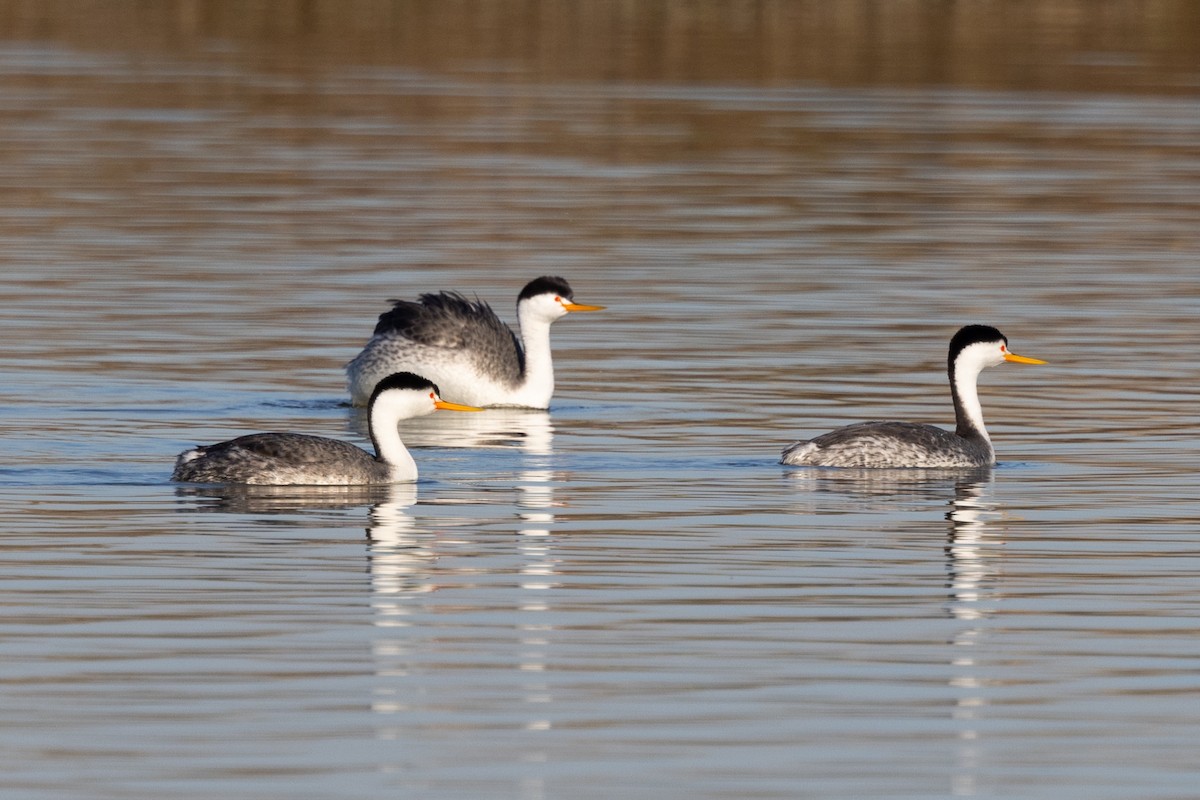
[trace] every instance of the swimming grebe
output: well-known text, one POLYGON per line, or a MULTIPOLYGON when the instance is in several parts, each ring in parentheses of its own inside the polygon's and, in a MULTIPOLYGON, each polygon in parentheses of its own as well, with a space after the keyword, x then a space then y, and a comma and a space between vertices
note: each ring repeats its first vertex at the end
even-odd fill
POLYGON ((348 442, 310 435, 281 432, 251 434, 208 446, 200 446, 181 453, 177 459, 171 480, 204 483, 231 483, 261 485, 355 485, 412 481, 417 479, 417 465, 399 437, 398 423, 402 420, 431 413, 437 409, 478 411, 482 409, 442 401, 435 383, 411 373, 403 372, 388 376, 378 384, 370 398, 368 406, 368 423, 375 456, 348 442))
POLYGON ((475 406, 508 406, 547 409, 554 390, 554 376, 549 338, 550 324, 570 312, 603 310, 603 306, 575 304, 572 289, 563 278, 547 276, 529 282, 520 293, 516 306, 521 340, 497 316, 486 302, 469 300, 455 292, 422 294, 417 301, 393 301, 393 308, 380 316, 371 340, 346 367, 352 403, 364 405, 376 380, 392 371, 409 370, 425 375, 440 385, 448 398, 475 406))
POLYGON ((977 377, 983 369, 1008 361, 1029 364, 1045 364, 1041 360, 1015 355, 1009 351, 1006 337, 996 328, 980 325, 969 325, 960 329, 949 342, 948 371, 956 418, 956 430, 952 432, 931 425, 903 422, 877 421, 859 423, 839 428, 810 440, 795 442, 783 450, 781 464, 838 467, 916 467, 935 468, 987 466, 995 463, 994 451, 984 423, 977 391, 977 377))

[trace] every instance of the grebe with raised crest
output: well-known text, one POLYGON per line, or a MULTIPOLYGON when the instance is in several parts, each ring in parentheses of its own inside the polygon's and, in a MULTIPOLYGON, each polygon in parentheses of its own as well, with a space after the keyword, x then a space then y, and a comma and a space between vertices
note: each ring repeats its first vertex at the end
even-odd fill
POLYGON ((469 300, 457 292, 424 293, 415 301, 392 300, 393 308, 382 314, 367 345, 346 367, 352 404, 364 405, 376 380, 392 371, 409 370, 425 375, 442 387, 447 398, 474 406, 505 406, 547 409, 554 390, 554 376, 549 337, 551 323, 570 312, 597 311, 605 307, 575 303, 572 289, 564 279, 548 275, 529 282, 518 295, 517 310, 520 338, 504 324, 486 302, 469 300))

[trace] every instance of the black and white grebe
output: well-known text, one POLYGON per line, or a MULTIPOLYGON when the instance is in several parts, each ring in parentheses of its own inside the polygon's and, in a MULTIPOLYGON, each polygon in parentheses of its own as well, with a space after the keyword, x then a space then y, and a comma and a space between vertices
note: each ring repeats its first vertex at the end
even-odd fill
POLYGON ((341 486, 414 481, 418 477, 416 464, 399 436, 398 423, 402 420, 425 415, 439 409, 476 412, 482 409, 443 401, 435 383, 411 373, 391 374, 380 381, 368 401, 368 423, 375 455, 347 442, 303 434, 280 432, 251 434, 208 446, 202 446, 180 453, 171 480, 185 482, 273 485, 341 486))
POLYGON ((839 428, 810 440, 795 442, 783 450, 781 464, 835 467, 898 468, 908 467, 945 468, 989 466, 995 464, 995 454, 985 426, 977 391, 977 377, 983 369, 1006 362, 1045 364, 1042 360, 1020 356, 1009 352, 1006 337, 995 327, 968 324, 954 335, 949 345, 948 370, 957 428, 952 432, 931 425, 903 422, 877 421, 859 423, 839 428))
POLYGON ((603 306, 575 304, 572 289, 563 278, 548 276, 530 281, 519 294, 516 307, 521 339, 502 322, 486 302, 469 300, 457 292, 423 293, 417 301, 393 301, 393 308, 380 316, 369 343, 346 367, 352 403, 364 405, 376 380, 393 371, 410 370, 426 376, 441 386, 447 398, 475 406, 503 406, 547 409, 554 391, 554 375, 549 338, 550 324, 570 312, 603 310, 603 306))

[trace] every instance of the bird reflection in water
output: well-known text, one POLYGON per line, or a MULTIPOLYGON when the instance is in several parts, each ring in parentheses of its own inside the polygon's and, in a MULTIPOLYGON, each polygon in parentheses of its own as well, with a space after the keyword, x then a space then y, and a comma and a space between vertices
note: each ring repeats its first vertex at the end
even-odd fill
MULTIPOLYGON (((371 707, 374 713, 387 715, 403 713, 408 707, 394 678, 408 675, 412 644, 405 631, 412 626, 409 618, 417 611, 409 601, 413 596, 433 591, 435 587, 433 576, 437 555, 432 538, 418 529, 409 509, 417 500, 415 487, 409 484, 407 492, 399 491, 390 498, 371 507, 368 513, 368 562, 371 587, 371 621, 378 633, 370 639, 375 675, 383 679, 372 688, 371 707)), ((386 727, 377 732, 382 738, 395 738, 396 731, 386 727)))
MULTIPOLYGON (((979 720, 988 701, 985 691, 990 681, 980 674, 981 666, 974 650, 986 636, 988 620, 996 613, 999 596, 995 586, 999 573, 997 565, 1001 532, 993 522, 1002 516, 994 496, 993 467, 972 469, 802 469, 787 475, 792 485, 807 492, 827 493, 843 497, 848 505, 859 511, 893 511, 898 500, 946 501, 948 507, 944 516, 949 525, 945 547, 948 599, 945 610, 951 619, 962 623, 949 640, 950 688, 954 691, 952 717, 956 723, 958 746, 952 792, 956 796, 975 795, 981 763, 979 720)), ((804 513, 831 508, 828 498, 807 501, 804 513)))
POLYGON ((952 715, 956 723, 958 742, 957 769, 952 778, 952 795, 968 797, 977 793, 977 777, 980 767, 979 720, 988 702, 985 691, 989 681, 980 672, 981 666, 974 650, 986 636, 987 622, 996 612, 999 594, 995 587, 998 574, 997 558, 1000 532, 992 522, 999 517, 998 504, 993 498, 993 486, 990 474, 956 483, 954 496, 945 515, 950 524, 945 548, 949 615, 964 624, 950 639, 951 686, 956 692, 952 715))
MULTIPOLYGON (((550 414, 546 411, 511 408, 492 408, 476 414, 442 414, 406 420, 404 424, 405 442, 411 447, 490 449, 499 448, 515 449, 531 455, 549 455, 552 449, 553 429, 550 414)), ((348 428, 361 436, 367 436, 367 417, 363 409, 349 409, 348 428)))
MULTIPOLYGON (((413 628, 435 623, 428 616, 436 589, 457 587, 451 548, 443 548, 443 522, 457 530, 465 519, 428 518, 412 513, 418 497, 418 486, 413 483, 354 487, 314 487, 180 486, 176 493, 200 499, 187 504, 186 510, 278 514, 310 510, 367 507, 366 548, 369 579, 371 620, 375 632, 370 641, 372 668, 377 678, 368 702, 378 716, 377 737, 401 740, 412 735, 413 683, 430 657, 428 636, 413 636, 413 628)), ((553 642, 553 593, 561 584, 559 559, 555 556, 556 485, 563 478, 554 471, 553 430, 548 413, 528 410, 491 409, 475 415, 443 415, 480 418, 470 425, 424 426, 405 421, 405 440, 415 446, 507 449, 522 464, 515 481, 516 569, 520 597, 517 617, 508 629, 520 674, 519 690, 527 711, 521 723, 529 732, 551 729, 552 685, 546 674, 553 642)), ((532 742, 523 755, 533 764, 549 758, 549 753, 532 742)), ((438 507, 475 502, 452 494, 428 501, 438 507)), ((540 777, 532 773, 527 779, 534 794, 540 777)), ((456 597, 470 607, 470 597, 456 597)), ((443 467, 438 474, 453 473, 443 467)))
MULTIPOLYGON (((514 450, 523 463, 515 483, 516 495, 519 607, 513 630, 521 679, 521 694, 529 710, 523 722, 526 731, 548 730, 552 724, 546 710, 553 699, 550 684, 545 676, 553 627, 547 618, 553 608, 549 595, 557 587, 558 559, 554 556, 555 486, 560 477, 553 470, 553 428, 547 412, 515 409, 487 409, 471 424, 416 426, 406 423, 406 439, 419 448, 424 436, 432 446, 514 450)), ((414 603, 413 599, 454 583, 454 565, 439 561, 438 537, 416 526, 403 501, 378 502, 370 511, 369 537, 373 619, 379 634, 373 640, 376 675, 386 679, 377 684, 371 707, 382 716, 409 712, 410 683, 396 678, 411 679, 428 654, 419 651, 429 639, 409 635, 416 616, 428 611, 428 602, 414 603)), ((376 733, 382 738, 402 738, 412 734, 398 717, 395 724, 383 723, 376 733)), ((534 763, 548 754, 527 750, 524 757, 534 763)), ((457 500, 447 498, 433 503, 453 505, 457 500)))
POLYGON ((284 514, 309 510, 340 510, 372 505, 385 501, 397 491, 411 490, 415 493, 415 486, 409 483, 324 486, 223 484, 178 486, 175 490, 176 497, 190 501, 176 509, 183 513, 215 512, 261 514, 284 514))
POLYGON ((520 615, 517 623, 520 651, 520 668, 526 677, 522 684, 523 697, 532 710, 525 722, 526 730, 548 730, 551 726, 551 720, 537 709, 547 707, 553 699, 549 682, 542 676, 546 670, 552 625, 547 616, 552 607, 547 594, 561 584, 555 580, 558 561, 553 555, 551 531, 555 519, 553 473, 548 469, 531 469, 522 473, 518 501, 520 523, 518 544, 522 557, 520 572, 520 615))
MULTIPOLYGON (((848 506, 864 511, 893 511, 898 499, 940 501, 960 486, 991 481, 992 467, 944 468, 935 469, 913 468, 804 468, 783 472, 783 479, 796 489, 844 497, 848 506)), ((824 497, 799 510, 809 511, 828 510, 829 499, 824 497)))

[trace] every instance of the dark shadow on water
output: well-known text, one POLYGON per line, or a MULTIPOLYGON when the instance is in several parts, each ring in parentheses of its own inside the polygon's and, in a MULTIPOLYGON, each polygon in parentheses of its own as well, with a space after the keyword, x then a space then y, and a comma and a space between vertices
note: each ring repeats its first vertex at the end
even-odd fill
POLYGON ((869 469, 802 467, 785 470, 785 477, 795 488, 818 492, 825 492, 874 498, 922 498, 937 499, 956 494, 965 487, 987 485, 993 479, 994 467, 955 469, 869 469))
POLYGON ((416 502, 417 488, 414 483, 355 486, 272 486, 220 485, 209 486, 189 485, 176 487, 176 496, 184 501, 177 510, 184 513, 226 512, 232 513, 275 514, 311 510, 337 510, 388 504, 406 507, 416 502))
POLYGON ((325 399, 283 399, 274 398, 263 401, 262 406, 269 408, 310 409, 316 410, 335 409, 342 407, 349 407, 348 403, 339 400, 325 399))

